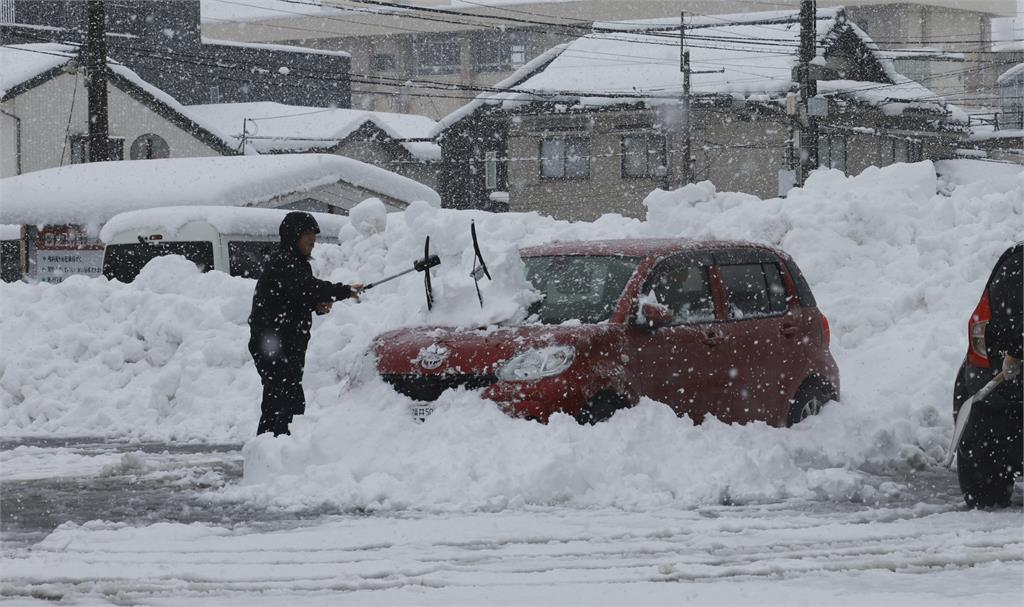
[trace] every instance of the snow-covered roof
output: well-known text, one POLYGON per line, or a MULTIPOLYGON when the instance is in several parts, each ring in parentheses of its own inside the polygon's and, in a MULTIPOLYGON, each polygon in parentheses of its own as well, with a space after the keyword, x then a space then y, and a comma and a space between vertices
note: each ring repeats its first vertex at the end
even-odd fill
POLYGON ((418 115, 336 108, 294 106, 271 102, 251 102, 197 105, 189 106, 189 110, 207 123, 216 125, 222 131, 231 133, 236 145, 240 144, 242 124, 246 120, 247 144, 262 152, 277 150, 298 151, 329 148, 343 140, 369 121, 399 143, 414 157, 423 160, 440 160, 440 147, 432 141, 416 141, 430 138, 437 122, 425 116, 418 115))
POLYGON ((5 97, 8 91, 19 85, 32 79, 52 69, 66 64, 77 56, 77 47, 70 45, 51 43, 0 46, 0 98, 5 97))
MULTIPOLYGON (((483 93, 466 107, 442 120, 442 129, 483 104, 498 104, 507 109, 539 100, 564 101, 577 106, 596 106, 641 102, 645 104, 677 103, 682 93, 678 18, 609 23, 615 31, 600 30, 552 50, 543 63, 521 71, 496 87, 505 91, 483 93)), ((733 16, 698 17, 686 27, 692 67, 691 90, 694 95, 726 95, 752 101, 779 100, 796 87, 792 74, 797 65, 800 40, 799 14, 791 10, 733 16)), ((874 56, 890 82, 818 81, 819 92, 838 95, 876 105, 894 104, 887 111, 899 112, 908 106, 942 112, 948 109, 942 99, 925 87, 899 74, 890 60, 859 27, 847 21, 843 9, 821 9, 816 16, 818 45, 826 54, 841 33, 852 32, 874 56)))
MULTIPOLYGON (((257 236, 278 236, 280 223, 289 211, 284 209, 275 209, 240 207, 208 206, 201 205, 152 208, 119 213, 107 221, 100 232, 100 239, 107 243, 118 233, 126 231, 145 231, 166 230, 172 235, 190 222, 207 222, 223 234, 243 234, 257 236)), ((311 213, 316 219, 322 234, 335 237, 349 220, 344 216, 322 213, 311 213)))
POLYGON ((1024 77, 1024 63, 1020 63, 1006 71, 999 76, 997 82, 1001 84, 1008 82, 1013 79, 1024 77))
POLYGON ((182 205, 242 206, 265 203, 277 197, 343 181, 406 202, 423 200, 439 206, 439 196, 431 188, 386 170, 351 159, 329 154, 296 154, 267 156, 239 156, 120 161, 72 165, 39 171, 0 180, 3 204, 0 208, 0 222, 11 224, 75 223, 99 225, 118 213, 137 209, 182 205))
POLYGON ((202 44, 247 48, 251 48, 284 52, 288 52, 346 57, 351 57, 350 53, 343 51, 320 49, 300 46, 249 42, 242 42, 202 37, 202 44))

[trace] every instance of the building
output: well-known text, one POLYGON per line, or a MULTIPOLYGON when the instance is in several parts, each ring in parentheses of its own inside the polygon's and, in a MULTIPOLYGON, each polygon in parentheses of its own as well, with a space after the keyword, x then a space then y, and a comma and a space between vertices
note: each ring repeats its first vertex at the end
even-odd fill
MULTIPOLYGON (((619 24, 619 34, 592 34, 550 50, 442 121, 436 132, 443 151, 439 190, 446 207, 537 211, 564 219, 592 220, 607 212, 642 217, 644 197, 654 188, 672 188, 695 181, 711 180, 721 189, 768 197, 785 193, 793 182, 787 181, 801 153, 798 120, 792 115, 800 28, 794 12, 694 18, 686 24, 692 62, 690 128, 687 124, 679 72, 679 31, 669 20, 619 24)), ((823 9, 817 15, 818 56, 811 67, 818 90, 819 129, 818 154, 821 165, 856 174, 869 166, 952 156, 966 130, 967 119, 926 88, 902 76, 841 9, 823 9)))
MULTIPOLYGON (((352 74, 358 84, 353 92, 352 107, 380 111, 423 114, 435 118, 443 117, 548 49, 592 32, 594 24, 654 18, 679 18, 681 10, 697 15, 733 13, 778 8, 781 3, 764 0, 579 0, 568 2, 454 2, 450 0, 406 0, 392 8, 340 0, 322 0, 323 7, 336 6, 337 11, 321 10, 309 15, 291 8, 267 9, 258 21, 207 20, 203 25, 204 35, 239 41, 288 43, 317 48, 348 51, 352 56, 352 74)), ((958 101, 983 101, 990 98, 1002 60, 991 55, 992 21, 1014 16, 1016 0, 919 0, 900 2, 889 0, 818 0, 819 8, 845 6, 852 20, 865 25, 879 47, 896 52, 897 67, 942 95, 982 96, 958 101)), ((226 0, 207 0, 211 3, 223 2, 225 10, 232 5, 226 0)))
POLYGON ((262 154, 307 153, 332 153, 359 160, 410 178, 430 187, 435 187, 441 156, 440 146, 430 137, 438 122, 424 116, 334 108, 317 108, 285 105, 271 102, 236 103, 189 106, 189 110, 208 124, 216 125, 220 131, 230 133, 237 147, 244 151, 256 150, 262 154))
MULTIPOLYGON (((0 47, 0 178, 61 166, 85 162, 88 157, 88 115, 84 68, 76 46, 52 44, 31 44, 0 47)), ((169 95, 145 81, 125 66, 110 61, 107 71, 110 158, 115 159, 142 159, 236 155, 238 151, 230 138, 206 125, 169 95)))
MULTIPOLYGON (((280 45, 235 42, 202 37, 200 0, 119 0, 105 3, 108 56, 131 69, 141 77, 185 104, 230 102, 271 101, 296 105, 326 107, 350 107, 349 56, 345 52, 280 45)), ((82 43, 86 28, 86 2, 78 0, 0 0, 0 44, 51 42, 82 43)))

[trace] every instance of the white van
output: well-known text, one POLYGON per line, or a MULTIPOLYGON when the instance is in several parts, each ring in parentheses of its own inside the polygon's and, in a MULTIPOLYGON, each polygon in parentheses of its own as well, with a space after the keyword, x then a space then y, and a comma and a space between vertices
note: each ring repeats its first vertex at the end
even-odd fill
MULTIPOLYGON (((279 241, 278 229, 288 210, 244 207, 184 206, 147 209, 117 214, 106 223, 100 233, 100 238, 104 243, 103 276, 123 282, 131 282, 146 264, 155 257, 174 254, 183 256, 197 264, 202 271, 217 270, 236 276, 258 278, 262 270, 263 262, 279 241)), ((343 216, 313 212, 321 231, 317 241, 336 244, 340 230, 349 220, 343 216)))

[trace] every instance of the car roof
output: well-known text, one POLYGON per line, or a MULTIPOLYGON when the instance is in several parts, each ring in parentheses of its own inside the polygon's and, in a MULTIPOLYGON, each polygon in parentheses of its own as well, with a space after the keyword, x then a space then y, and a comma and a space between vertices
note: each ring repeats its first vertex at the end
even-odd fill
POLYGON ((775 248, 766 245, 743 241, 712 240, 704 241, 685 239, 659 238, 631 238, 627 239, 580 241, 564 241, 524 248, 520 252, 523 257, 564 255, 571 256, 587 255, 602 256, 622 256, 633 257, 662 256, 680 252, 707 252, 724 249, 753 248, 778 252, 775 248))

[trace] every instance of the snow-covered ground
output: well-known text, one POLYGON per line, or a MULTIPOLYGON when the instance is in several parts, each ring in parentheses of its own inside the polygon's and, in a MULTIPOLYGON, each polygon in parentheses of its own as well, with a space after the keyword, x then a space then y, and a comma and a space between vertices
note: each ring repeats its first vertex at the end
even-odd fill
MULTIPOLYGON (((951 395, 954 375, 964 354, 966 323, 994 260, 1009 244, 1024 237, 1024 170, 971 160, 872 168, 856 178, 823 170, 785 199, 763 200, 698 184, 649 196, 646 221, 608 215, 593 223, 559 222, 538 216, 441 210, 424 203, 386 217, 366 207, 343 229, 341 246, 317 246, 315 267, 322 278, 362 282, 404 269, 421 254, 425 235, 444 263, 435 270, 436 309, 427 313, 418 279, 394 280, 316 320, 306 368, 307 415, 296 420, 291 437, 252 437, 259 414, 259 381, 245 348, 253 282, 216 273, 200 274, 182 258, 157 259, 130 285, 74 277, 60 284, 2 285, 0 391, 3 437, 94 435, 122 440, 207 443, 244 442, 244 478, 203 490, 207 504, 242 503, 283 512, 342 512, 298 526, 196 523, 137 524, 99 521, 61 526, 38 545, 5 553, 0 596, 63 595, 74 601, 265 603, 680 603, 983 603, 1018 604, 1024 590, 1024 544, 1019 493, 1008 512, 966 512, 957 494, 953 474, 938 467, 951 434, 951 395), (650 400, 592 428, 557 415, 548 426, 507 418, 473 392, 448 393, 424 424, 410 419, 407 401, 365 372, 363 354, 374 335, 391 328, 427 323, 487 325, 508 318, 527 296, 516 248, 555 240, 630 237, 744 238, 782 247, 799 262, 832 326, 832 349, 842 372, 842 402, 792 429, 689 422, 650 400), (469 221, 475 220, 494 280, 482 283, 486 306, 480 310, 470 277, 469 221)), ((58 450, 14 450, 0 460, 6 481, 48 466, 54 474, 87 475, 112 463, 58 450)))

